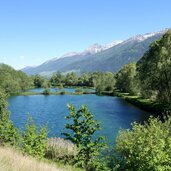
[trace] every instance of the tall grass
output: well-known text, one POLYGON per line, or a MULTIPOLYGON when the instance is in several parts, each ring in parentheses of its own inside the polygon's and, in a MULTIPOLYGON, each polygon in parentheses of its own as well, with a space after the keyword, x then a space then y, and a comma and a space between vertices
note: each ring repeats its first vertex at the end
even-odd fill
POLYGON ((72 167, 68 165, 69 166, 58 165, 54 163, 49 163, 46 161, 40 161, 35 159, 35 158, 28 156, 24 156, 23 154, 16 150, 8 147, 0 147, 0 171, 76 171, 81 170, 72 167))
POLYGON ((46 152, 46 158, 51 159, 54 161, 63 161, 65 163, 72 163, 74 157, 77 153, 77 149, 75 145, 68 141, 61 138, 52 138, 48 139, 48 140, 46 152))

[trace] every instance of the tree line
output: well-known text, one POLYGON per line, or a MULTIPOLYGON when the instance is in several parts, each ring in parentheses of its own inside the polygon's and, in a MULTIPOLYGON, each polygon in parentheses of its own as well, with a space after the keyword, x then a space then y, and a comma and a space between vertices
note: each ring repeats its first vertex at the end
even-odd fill
POLYGON ((124 66, 116 73, 106 72, 107 73, 100 72, 86 73, 82 73, 80 76, 73 72, 65 74, 65 75, 59 72, 53 74, 49 81, 49 85, 56 86, 83 86, 94 87, 97 93, 100 94, 106 91, 111 92, 122 91, 120 92, 128 93, 131 95, 136 95, 146 99, 148 99, 159 102, 164 104, 170 104, 171 98, 171 30, 169 30, 162 38, 154 42, 150 45, 149 49, 140 60, 136 63, 130 63, 124 66))
POLYGON ((25 90, 31 87, 32 86, 33 86, 32 78, 28 76, 24 73, 20 71, 17 71, 11 67, 5 64, 0 64, 0 89, 3 89, 6 93, 10 93, 22 90, 25 90))
POLYGON ((169 30, 162 38, 158 40, 151 44, 149 49, 140 60, 136 63, 131 63, 127 65, 124 66, 116 75, 116 88, 121 91, 124 92, 130 93, 132 95, 136 95, 163 103, 168 104, 170 104, 171 100, 171 45, 171 30, 169 30))

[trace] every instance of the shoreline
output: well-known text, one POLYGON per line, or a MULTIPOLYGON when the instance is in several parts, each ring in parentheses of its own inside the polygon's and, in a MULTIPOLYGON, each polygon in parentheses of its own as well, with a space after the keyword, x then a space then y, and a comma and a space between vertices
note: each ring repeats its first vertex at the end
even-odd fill
MULTIPOLYGON (((149 100, 150 99, 145 99, 138 96, 129 95, 128 93, 124 93, 116 91, 115 92, 109 91, 105 91, 100 94, 98 94, 95 92, 88 92, 84 91, 80 92, 61 92, 63 91, 57 92, 49 92, 49 94, 46 94, 42 92, 29 92, 25 91, 27 92, 20 92, 12 93, 9 95, 14 96, 21 96, 38 95, 42 95, 46 96, 53 95, 80 95, 91 94, 95 94, 99 96, 105 96, 103 95, 110 96, 114 96, 119 97, 123 99, 133 105, 134 105, 139 108, 148 112, 155 113, 153 114, 162 115, 160 114, 167 112, 165 111, 170 111, 169 107, 157 102, 149 100)), ((68 87, 63 87, 66 88, 68 87)), ((92 87, 91 89, 93 89, 92 87)), ((84 90, 84 87, 83 88, 84 90)))
POLYGON ((46 96, 53 95, 77 95, 92 94, 97 94, 94 92, 51 92, 48 94, 46 94, 42 92, 19 92, 15 93, 11 93, 10 96, 22 96, 37 95, 42 95, 46 96))
POLYGON ((119 97, 123 99, 133 105, 134 105, 139 108, 145 111, 150 112, 154 114, 156 114, 160 116, 164 113, 169 112, 167 111, 171 111, 170 110, 168 106, 164 106, 164 105, 155 101, 151 101, 150 99, 145 99, 141 97, 137 96, 129 95, 129 93, 115 92, 103 92, 102 95, 114 96, 119 97))

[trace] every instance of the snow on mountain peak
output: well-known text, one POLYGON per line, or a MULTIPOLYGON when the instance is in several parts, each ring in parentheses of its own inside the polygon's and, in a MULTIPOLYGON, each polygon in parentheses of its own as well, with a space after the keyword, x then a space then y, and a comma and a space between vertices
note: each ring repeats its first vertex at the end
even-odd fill
POLYGON ((84 52, 86 52, 92 54, 99 52, 103 50, 103 46, 97 43, 92 45, 91 46, 84 50, 84 52))
POLYGON ((67 53, 60 57, 64 58, 62 57, 68 57, 77 55, 81 54, 78 52, 71 52, 67 53))
POLYGON ((115 46, 122 43, 126 43, 132 41, 137 41, 139 42, 144 41, 144 40, 149 38, 158 34, 163 34, 169 29, 163 29, 165 30, 160 30, 162 31, 148 33, 141 35, 134 36, 124 41, 120 40, 116 40, 108 44, 104 45, 104 46, 97 43, 94 44, 85 49, 83 52, 71 52, 67 53, 60 57, 51 59, 52 60, 45 62, 47 63, 51 61, 54 61, 60 58, 62 58, 74 56, 78 55, 82 56, 86 55, 93 54, 100 52, 104 50, 106 50, 115 46))
POLYGON ((133 40, 138 41, 140 42, 145 40, 153 36, 166 33, 168 30, 169 29, 163 29, 165 30, 160 30, 162 31, 148 33, 141 35, 134 36, 130 38, 123 42, 126 42, 124 43, 131 41, 135 41, 133 40))
POLYGON ((117 45, 123 42, 122 40, 116 40, 110 43, 105 45, 104 48, 104 49, 108 49, 117 45))
POLYGON ((94 54, 102 51, 108 49, 117 45, 123 42, 124 41, 118 40, 116 41, 114 41, 108 44, 104 45, 104 46, 97 43, 96 43, 92 45, 86 49, 85 49, 84 53, 87 53, 85 52, 92 54, 94 54))

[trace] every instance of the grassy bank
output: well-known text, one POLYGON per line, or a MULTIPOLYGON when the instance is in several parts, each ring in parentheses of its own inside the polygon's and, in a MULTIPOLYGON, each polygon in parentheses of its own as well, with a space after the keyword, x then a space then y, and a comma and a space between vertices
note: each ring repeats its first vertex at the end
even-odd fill
POLYGON ((7 147, 0 147, 0 171, 81 171, 81 169, 73 168, 72 166, 66 165, 65 166, 58 163, 53 163, 45 160, 41 161, 29 156, 24 155, 20 152, 14 149, 7 147))
POLYGON ((119 97, 120 97, 132 104, 146 111, 151 112, 156 114, 160 114, 169 110, 171 110, 168 107, 168 106, 162 104, 151 100, 149 99, 145 99, 138 96, 133 96, 128 94, 130 93, 126 93, 116 92, 112 94, 119 97))
MULTIPOLYGON (((76 95, 91 94, 95 94, 95 92, 86 92, 82 91, 84 92, 51 92, 47 95, 76 95)), ((46 95, 44 93, 40 92, 18 92, 16 93, 11 93, 10 95, 18 96, 22 96, 35 95, 46 95)))
MULTIPOLYGON (((164 112, 169 110, 170 111, 169 107, 163 104, 153 101, 149 100, 151 99, 147 99, 141 98, 143 97, 129 95, 129 93, 123 93, 118 91, 112 92, 114 91, 104 91, 97 95, 117 96, 120 97, 125 100, 134 105, 146 111, 158 114, 160 114, 164 112)), ((86 91, 70 92, 62 91, 60 92, 49 92, 49 94, 45 94, 41 92, 22 92, 12 93, 11 95, 23 96, 34 95, 68 95, 75 95, 92 94, 97 94, 96 92, 86 91)))

